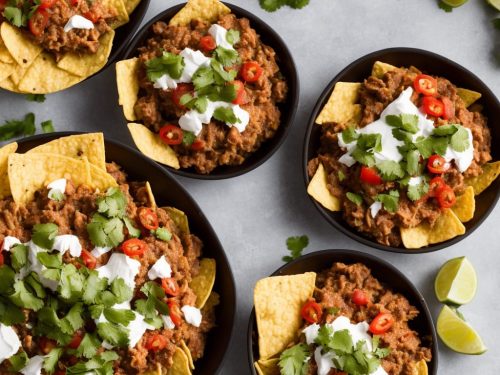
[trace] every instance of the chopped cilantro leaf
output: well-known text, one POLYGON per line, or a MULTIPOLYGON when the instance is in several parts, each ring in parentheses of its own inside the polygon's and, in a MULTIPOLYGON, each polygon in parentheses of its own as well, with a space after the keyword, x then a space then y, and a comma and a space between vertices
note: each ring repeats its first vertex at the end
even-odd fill
POLYGON ((365 151, 369 151, 367 150, 378 152, 382 151, 382 149, 381 142, 382 138, 380 134, 360 134, 357 140, 357 148, 361 149, 365 151))
POLYGON ((392 135, 398 140, 406 143, 406 144, 410 143, 410 145, 413 141, 412 136, 412 134, 399 128, 396 128, 392 129, 392 135))
POLYGON ((326 309, 327 313, 331 315, 335 315, 336 314, 340 311, 340 308, 336 307, 329 307, 327 308, 326 309))
POLYGON ((15 278, 15 274, 14 270, 7 265, 2 265, 4 266, 0 266, 0 294, 3 295, 7 296, 13 293, 14 289, 15 278))
POLYGON ((311 356, 311 354, 308 346, 304 344, 298 344, 283 351, 280 356, 279 362, 279 366, 281 370, 281 374, 286 375, 303 375, 307 374, 308 369, 309 365, 306 361, 307 358, 311 356))
POLYGON ((286 241, 287 249, 291 252, 291 256, 285 256, 281 259, 286 262, 289 262, 301 256, 303 250, 307 247, 309 243, 309 239, 307 235, 303 235, 301 236, 297 236, 289 237, 286 241))
POLYGON ((265 10, 269 12, 273 12, 277 10, 286 4, 287 0, 259 0, 261 7, 265 10))
POLYGON ((53 223, 48 223, 46 224, 35 224, 33 228, 32 241, 38 246, 46 249, 51 250, 53 245, 59 229, 57 225, 53 223))
POLYGON ((30 309, 36 311, 40 310, 44 305, 44 301, 36 296, 31 292, 27 288, 23 280, 17 280, 14 284, 14 292, 9 298, 13 303, 19 307, 30 309))
POLYGON ((239 31, 234 29, 229 29, 226 34, 226 41, 232 45, 237 44, 240 40, 240 33, 239 31))
POLYGON ((43 133, 51 133, 55 131, 53 124, 54 123, 50 120, 48 120, 41 123, 41 126, 43 133))
POLYGON ((62 255, 61 253, 57 253, 52 255, 47 252, 38 252, 37 257, 38 261, 43 265, 49 268, 54 268, 59 269, 61 268, 63 263, 62 260, 62 255))
POLYGON ((108 342, 113 345, 120 347, 125 347, 128 345, 129 341, 128 335, 129 331, 127 328, 111 323, 97 323, 97 332, 100 337, 108 342))
POLYGON ((350 192, 347 192, 346 195, 347 198, 353 203, 359 206, 360 205, 362 204, 363 200, 362 196, 361 195, 350 192))
POLYGON ((233 69, 229 71, 226 71, 221 63, 216 60, 212 60, 210 65, 214 72, 214 76, 215 80, 218 84, 224 84, 224 82, 229 82, 234 80, 235 79, 238 72, 236 72, 238 71, 233 69))
POLYGON ((20 307, 16 306, 6 299, 0 297, 0 322, 8 326, 24 322, 24 315, 22 310, 20 307))
POLYGON ((146 67, 147 75, 149 80, 154 82, 155 81, 165 74, 169 75, 171 78, 176 79, 180 78, 184 68, 184 62, 182 56, 178 55, 168 52, 164 51, 162 56, 154 58, 150 60, 145 63, 146 67))
POLYGON ((123 222, 118 218, 108 219, 98 213, 93 215, 91 222, 87 226, 87 230, 91 241, 95 246, 106 247, 115 247, 124 241, 123 226, 123 222))
POLYGON ((18 244, 13 247, 12 247, 10 251, 11 255, 11 263, 12 267, 15 271, 19 271, 21 268, 25 266, 27 262, 28 248, 27 246, 20 244, 18 244))
POLYGON ((8 361, 10 362, 9 371, 16 372, 18 372, 25 367, 29 360, 29 358, 26 353, 26 352, 22 351, 17 354, 9 358, 8 361))
POLYGON ((116 304, 122 303, 131 299, 132 299, 133 295, 133 290, 126 284, 124 279, 120 278, 115 278, 111 284, 110 288, 112 292, 116 299, 116 304))
POLYGON ((358 134, 353 126, 349 126, 351 127, 347 127, 344 131, 343 129, 342 134, 341 132, 343 142, 347 144, 351 143, 358 139, 359 135, 358 134))
POLYGON ((458 126, 456 133, 454 133, 451 137, 450 141, 450 145, 452 149, 458 152, 462 152, 468 149, 470 145, 469 138, 469 134, 465 128, 461 126, 458 126))
POLYGON ((133 311, 121 309, 107 308, 103 310, 103 313, 105 317, 109 322, 117 324, 120 324, 124 326, 128 326, 129 323, 135 319, 135 315, 133 311))
POLYGON ((65 200, 65 195, 59 190, 55 189, 51 189, 48 193, 48 198, 55 201, 60 202, 64 200, 65 200))
POLYGON ((130 237, 135 238, 136 238, 140 237, 141 233, 141 230, 135 227, 132 221, 129 217, 124 217, 123 220, 126 228, 130 237))
POLYGON ((156 316, 156 312, 152 313, 150 309, 152 305, 157 310, 162 314, 168 314, 169 310, 168 305, 163 301, 165 297, 165 291, 161 287, 161 286, 154 282, 146 282, 140 290, 148 297, 147 304, 148 314, 147 318, 151 318, 156 316))
POLYGON ((61 331, 67 334, 72 334, 79 329, 84 326, 84 320, 82 319, 83 307, 83 303, 75 303, 71 308, 64 318, 60 319, 60 325, 61 331))
POLYGON ((26 94, 25 96, 26 100, 33 102, 36 102, 41 103, 45 102, 46 98, 44 94, 26 94))
POLYGON ((28 113, 23 120, 11 120, 7 121, 2 125, 0 127, 0 141, 4 141, 20 136, 29 136, 35 134, 36 129, 35 126, 35 115, 32 113, 28 113))
POLYGON ((375 159, 372 152, 368 152, 356 147, 352 153, 351 155, 355 160, 361 164, 371 167, 376 164, 375 163, 375 159))
POLYGON ((393 181, 400 178, 404 177, 405 172, 400 163, 390 160, 385 160, 383 161, 376 162, 376 166, 383 180, 388 181, 393 181))
POLYGON ((196 135, 194 133, 187 131, 183 131, 183 138, 182 143, 187 146, 191 146, 192 144, 195 140, 196 139, 196 135))
POLYGON ((417 185, 409 185, 408 188, 407 195, 410 200, 415 201, 419 200, 420 199, 426 194, 427 194, 429 187, 428 183, 424 180, 423 182, 417 185))
POLYGON ((414 134, 418 131, 418 116, 409 114, 401 114, 399 115, 389 115, 385 117, 386 123, 393 127, 398 128, 409 133, 414 134))
POLYGON ((94 304, 99 293, 106 289, 108 283, 106 278, 99 278, 98 272, 94 270, 89 270, 89 276, 86 278, 84 292, 82 298, 83 302, 87 304, 94 304))
POLYGON ((392 190, 387 194, 378 194, 375 199, 375 200, 380 202, 382 203, 385 210, 389 212, 396 212, 398 208, 399 204, 399 192, 396 190, 392 190))
POLYGON ((120 217, 120 218, 124 216, 126 212, 127 200, 124 194, 118 187, 113 187, 108 189, 105 196, 97 198, 96 203, 98 208, 98 212, 109 218, 120 217))
POLYGON ((170 241, 172 237, 172 234, 165 228, 159 228, 154 231, 155 236, 159 239, 166 242, 170 241))
POLYGON ((86 333, 77 349, 77 355, 80 357, 84 357, 89 359, 95 356, 101 345, 101 343, 97 337, 94 334, 86 333))
POLYGON ((434 153, 441 155, 445 155, 448 145, 449 141, 448 137, 430 137, 431 141, 432 139, 432 144, 434 153))
POLYGON ((229 67, 234 65, 238 63, 239 61, 239 56, 237 51, 232 49, 227 49, 220 46, 215 49, 214 54, 215 59, 221 63, 224 67, 229 67))
POLYGON ((61 273, 60 281, 58 287, 58 291, 61 297, 69 302, 75 301, 79 299, 83 296, 83 291, 85 279, 83 275, 79 272, 73 264, 64 264, 62 268, 61 273))
POLYGON ((40 282, 39 277, 36 273, 33 272, 24 279, 25 283, 29 290, 33 292, 37 297, 42 298, 42 299, 46 297, 46 293, 45 290, 40 282))
POLYGON ((66 372, 68 375, 85 374, 90 372, 95 373, 99 375, 114 375, 113 366, 113 361, 120 359, 116 352, 112 351, 105 351, 86 362, 80 362, 73 366, 67 367, 66 372))
POLYGON ((237 95, 236 86, 233 84, 229 84, 221 87, 218 91, 218 100, 230 103, 231 102, 236 99, 237 95))
POLYGON ((215 82, 214 73, 212 69, 208 67, 200 67, 194 74, 192 78, 192 81, 194 85, 196 91, 199 91, 201 89, 213 84, 215 82))
POLYGON ((406 155, 406 170, 410 176, 414 176, 420 173, 419 167, 420 155, 420 154, 418 150, 410 150, 406 155))
POLYGON ((234 124, 241 121, 236 117, 234 113, 232 108, 230 108, 218 107, 214 112, 213 117, 217 120, 225 123, 234 124))
POLYGON ((342 170, 339 170, 338 173, 338 178, 340 182, 344 181, 346 177, 342 170))
POLYGON ((53 349, 45 356, 43 364, 43 368, 46 372, 48 374, 53 374, 53 373, 58 362, 63 352, 63 348, 57 348, 53 349))
POLYGON ((438 136, 442 136, 453 135, 458 129, 456 125, 452 124, 445 124, 447 125, 442 125, 438 127, 433 130, 432 134, 438 136))
POLYGON ((447 4, 440 0, 438 0, 438 4, 439 8, 443 10, 448 13, 449 13, 453 11, 453 7, 447 4))

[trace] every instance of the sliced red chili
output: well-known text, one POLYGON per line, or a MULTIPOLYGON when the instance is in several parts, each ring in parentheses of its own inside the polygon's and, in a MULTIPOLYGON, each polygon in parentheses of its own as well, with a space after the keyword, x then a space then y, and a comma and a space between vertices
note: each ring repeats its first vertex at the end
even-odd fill
POLYGON ((236 94, 236 98, 231 102, 234 104, 241 105, 246 103, 247 101, 245 89, 243 82, 239 81, 240 80, 236 80, 229 83, 235 85, 236 94))
POLYGON ((121 246, 122 251, 128 256, 131 257, 141 256, 143 255, 147 248, 147 244, 143 241, 139 239, 135 238, 131 238, 133 239, 126 240, 121 246))
POLYGON ((73 6, 77 6, 79 2, 79 0, 69 0, 71 1, 71 5, 73 6))
POLYGON ((54 375, 66 375, 66 370, 58 370, 54 372, 54 375))
POLYGON ((426 96, 433 96, 437 94, 437 80, 434 78, 428 75, 423 74, 419 74, 415 79, 413 84, 415 91, 422 94, 426 96))
POLYGON ((90 269, 94 269, 95 268, 97 263, 97 259, 88 251, 82 248, 81 257, 86 267, 90 269))
POLYGON ((29 20, 28 25, 29 23, 29 28, 31 32, 34 36, 39 36, 42 34, 46 27, 48 23, 49 19, 49 14, 46 9, 40 8, 37 9, 37 10, 32 16, 29 20))
POLYGON ((178 295, 180 290, 178 285, 174 278, 169 277, 171 278, 163 278, 162 281, 162 287, 166 294, 167 294, 174 297, 178 295))
POLYGON ((444 114, 444 105, 442 101, 433 97, 427 96, 423 98, 422 103, 423 109, 425 113, 431 116, 438 117, 442 117, 444 114))
POLYGON ((436 197, 441 208, 448 208, 452 207, 455 203, 456 201, 456 197, 454 192, 452 188, 451 187, 446 185, 436 192, 436 197))
POLYGON ((263 72, 263 70, 261 66, 255 61, 250 61, 243 64, 240 70, 240 74, 243 79, 247 82, 255 82, 259 79, 263 72))
POLYGON ((141 208, 139 211, 139 220, 141 224, 145 229, 150 230, 154 230, 158 229, 159 225, 159 222, 157 214, 151 209, 149 208, 141 208))
POLYGON ((55 5, 56 1, 57 0, 41 0, 39 7, 39 9, 49 9, 53 7, 55 5))
POLYGON ((162 127, 159 132, 160 139, 165 143, 169 145, 176 145, 182 143, 183 137, 183 132, 181 128, 177 126, 169 124, 162 127))
POLYGON ((204 149, 205 145, 205 141, 197 139, 192 143, 191 148, 192 150, 196 151, 200 151, 204 149))
POLYGON ((206 35, 201 38, 200 41, 199 45, 202 50, 206 52, 212 51, 212 50, 216 49, 217 46, 215 41, 213 37, 210 35, 206 35))
POLYGON ((163 336, 159 334, 155 334, 151 336, 146 340, 145 347, 147 350, 157 352, 155 351, 163 350, 167 345, 167 339, 163 336))
POLYGON ((187 83, 179 83, 176 88, 172 91, 172 100, 176 106, 182 109, 186 109, 186 107, 180 103, 180 101, 183 95, 193 92, 194 88, 195 87, 191 84, 187 83))
POLYGON ((427 164, 427 169, 428 167, 429 172, 436 174, 442 174, 446 172, 450 167, 449 163, 441 156, 436 154, 430 157, 427 164))
POLYGON ((301 311, 301 315, 303 319, 310 323, 316 323, 320 321, 322 314, 322 309, 320 305, 313 299, 311 298, 303 305, 301 311))
POLYGON ((99 14, 94 11, 90 10, 92 11, 90 11, 83 13, 83 17, 89 20, 93 23, 96 23, 101 17, 99 14))
POLYGON ((43 354, 47 354, 53 350, 57 345, 57 342, 44 336, 43 336, 39 338, 38 342, 38 346, 40 350, 43 354))
POLYGON ((353 303, 359 306, 363 306, 368 304, 369 300, 368 301, 368 297, 364 291, 359 289, 355 289, 351 297, 353 303))
POLYGON ((377 335, 386 333, 392 326, 394 323, 394 319, 391 313, 383 313, 381 312, 374 318, 370 324, 369 329, 370 332, 377 335))
POLYGON ((430 197, 435 197, 437 196, 437 192, 446 185, 445 180, 441 177, 437 176, 430 180, 429 184, 428 195, 430 197))
POLYGON ((172 321, 175 325, 175 326, 179 326, 182 322, 182 313, 179 307, 179 306, 175 300, 169 300, 168 299, 167 304, 169 308, 169 315, 172 321))
POLYGON ((454 117, 455 115, 455 106, 453 102, 447 97, 442 97, 441 99, 443 103, 444 109, 443 115, 442 117, 446 120, 448 120, 454 117))
POLYGON ((83 334, 80 332, 76 332, 73 337, 69 344, 67 346, 72 349, 77 349, 80 345, 81 342, 83 338, 83 334))
POLYGON ((361 168, 360 176, 360 180, 365 183, 373 185, 377 185, 382 183, 383 181, 375 169, 369 167, 363 166, 361 168))

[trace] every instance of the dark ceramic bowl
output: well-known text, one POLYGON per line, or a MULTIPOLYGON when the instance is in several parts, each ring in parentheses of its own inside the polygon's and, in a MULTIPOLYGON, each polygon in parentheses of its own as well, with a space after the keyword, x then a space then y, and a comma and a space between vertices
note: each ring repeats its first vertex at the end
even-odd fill
MULTIPOLYGON (((286 102, 278 104, 281 114, 281 124, 273 138, 263 143, 259 149, 245 159, 243 164, 236 166, 219 166, 209 174, 199 174, 193 168, 185 169, 175 169, 164 165, 170 171, 178 175, 205 180, 214 180, 235 177, 248 172, 258 167, 274 154, 284 141, 294 120, 299 98, 299 80, 294 61, 290 52, 282 38, 269 26, 263 21, 250 12, 231 4, 225 3, 237 17, 244 17, 250 20, 251 27, 255 29, 265 44, 271 46, 275 51, 280 69, 288 84, 288 93, 286 102)), ((158 21, 168 22, 185 4, 179 4, 164 11, 147 23, 134 38, 121 58, 126 59, 137 56, 137 50, 150 36, 150 29, 153 24, 158 21)))
MULTIPOLYGON (((340 81, 355 82, 361 82, 371 74, 372 65, 376 61, 382 61, 397 66, 414 66, 425 73, 445 77, 457 86, 473 90, 481 93, 482 97, 477 103, 484 107, 483 112, 489 120, 488 124, 492 134, 492 154, 493 160, 500 160, 500 148, 494 146, 500 143, 500 123, 492 120, 500 118, 500 103, 492 91, 473 73, 456 63, 444 57, 428 51, 411 48, 391 48, 374 52, 356 60, 339 73, 327 86, 318 100, 309 120, 304 140, 303 159, 303 173, 306 186, 310 183, 310 179, 307 173, 307 162, 316 157, 320 144, 321 128, 315 124, 315 119, 328 100, 335 84, 340 81)), ((444 242, 439 243, 419 249, 407 249, 403 247, 393 247, 380 244, 374 240, 364 236, 346 223, 342 216, 342 212, 332 212, 326 209, 310 197, 314 205, 327 221, 336 228, 353 239, 366 245, 387 251, 409 254, 425 253, 439 250, 457 243, 473 232, 487 217, 496 205, 500 195, 500 179, 497 179, 491 186, 476 198, 476 209, 473 219, 464 224, 466 228, 465 234, 444 242)))
MULTIPOLYGON (((347 264, 362 263, 371 269, 373 276, 395 292, 399 292, 409 300, 410 304, 416 307, 420 313, 417 317, 410 322, 410 328, 418 332, 424 346, 431 348, 432 356, 432 361, 428 363, 429 375, 436 375, 438 366, 438 345, 436 333, 428 307, 423 297, 407 277, 391 264, 375 256, 357 251, 339 249, 337 250, 324 250, 305 255, 283 266, 274 272, 271 276, 278 276, 299 274, 312 271, 318 273, 328 268, 335 262, 342 262, 347 264)), ((255 309, 252 308, 247 333, 248 358, 250 370, 253 375, 258 375, 254 367, 254 362, 259 358, 257 325, 255 313, 255 309)))
MULTIPOLYGON (((217 274, 214 289, 220 296, 220 304, 216 309, 216 327, 208 335, 204 356, 195 363, 196 368, 193 374, 217 374, 222 367, 226 351, 231 341, 236 311, 236 295, 235 284, 231 269, 223 248, 209 222, 197 204, 188 193, 178 182, 155 163, 132 148, 111 140, 105 140, 106 158, 108 162, 114 161, 123 167, 130 180, 149 181, 159 206, 170 205, 182 210, 188 215, 191 231, 204 242, 203 255, 215 259, 217 266, 217 274)), ((30 137, 19 142, 18 152, 25 152, 34 147, 60 137, 79 133, 71 132, 64 132, 30 137)))

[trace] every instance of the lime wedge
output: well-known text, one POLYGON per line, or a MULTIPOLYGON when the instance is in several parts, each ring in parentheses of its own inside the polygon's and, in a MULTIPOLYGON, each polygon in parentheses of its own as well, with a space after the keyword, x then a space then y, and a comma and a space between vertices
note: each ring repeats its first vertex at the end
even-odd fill
POLYGON ((445 305, 438 316, 437 325, 437 332, 444 344, 454 351, 465 354, 478 355, 484 353, 487 349, 478 334, 468 323, 461 319, 457 313, 448 306, 445 305))
POLYGON ((436 277, 434 285, 436 295, 439 301, 447 304, 462 305, 471 301, 475 295, 477 286, 477 280, 476 273, 472 265, 465 256, 448 260, 440 269, 436 277))
POLYGON ((488 4, 489 4, 497 10, 500 11, 500 0, 487 0, 488 4))
POLYGON ((440 0, 444 3, 452 7, 458 7, 462 5, 468 1, 469 0, 440 0))

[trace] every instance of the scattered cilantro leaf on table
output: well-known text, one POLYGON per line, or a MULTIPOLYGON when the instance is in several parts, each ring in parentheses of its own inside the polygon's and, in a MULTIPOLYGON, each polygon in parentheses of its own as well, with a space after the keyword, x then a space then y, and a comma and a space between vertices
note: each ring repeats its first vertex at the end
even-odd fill
POLYGON ((25 96, 26 100, 33 102, 41 103, 45 102, 46 98, 44 94, 26 94, 25 96))
POLYGON ((438 4, 439 8, 443 10, 448 13, 452 12, 454 8, 448 5, 442 1, 439 1, 438 4))
POLYGON ((307 247, 309 243, 309 239, 307 235, 298 236, 290 237, 286 240, 287 247, 291 254, 290 256, 285 256, 281 259, 286 262, 289 262, 301 256, 303 249, 307 247))
POLYGON ((0 126, 0 141, 4 141, 20 136, 29 136, 35 134, 36 129, 35 124, 35 115, 32 113, 28 113, 23 120, 7 120, 4 124, 0 126))

